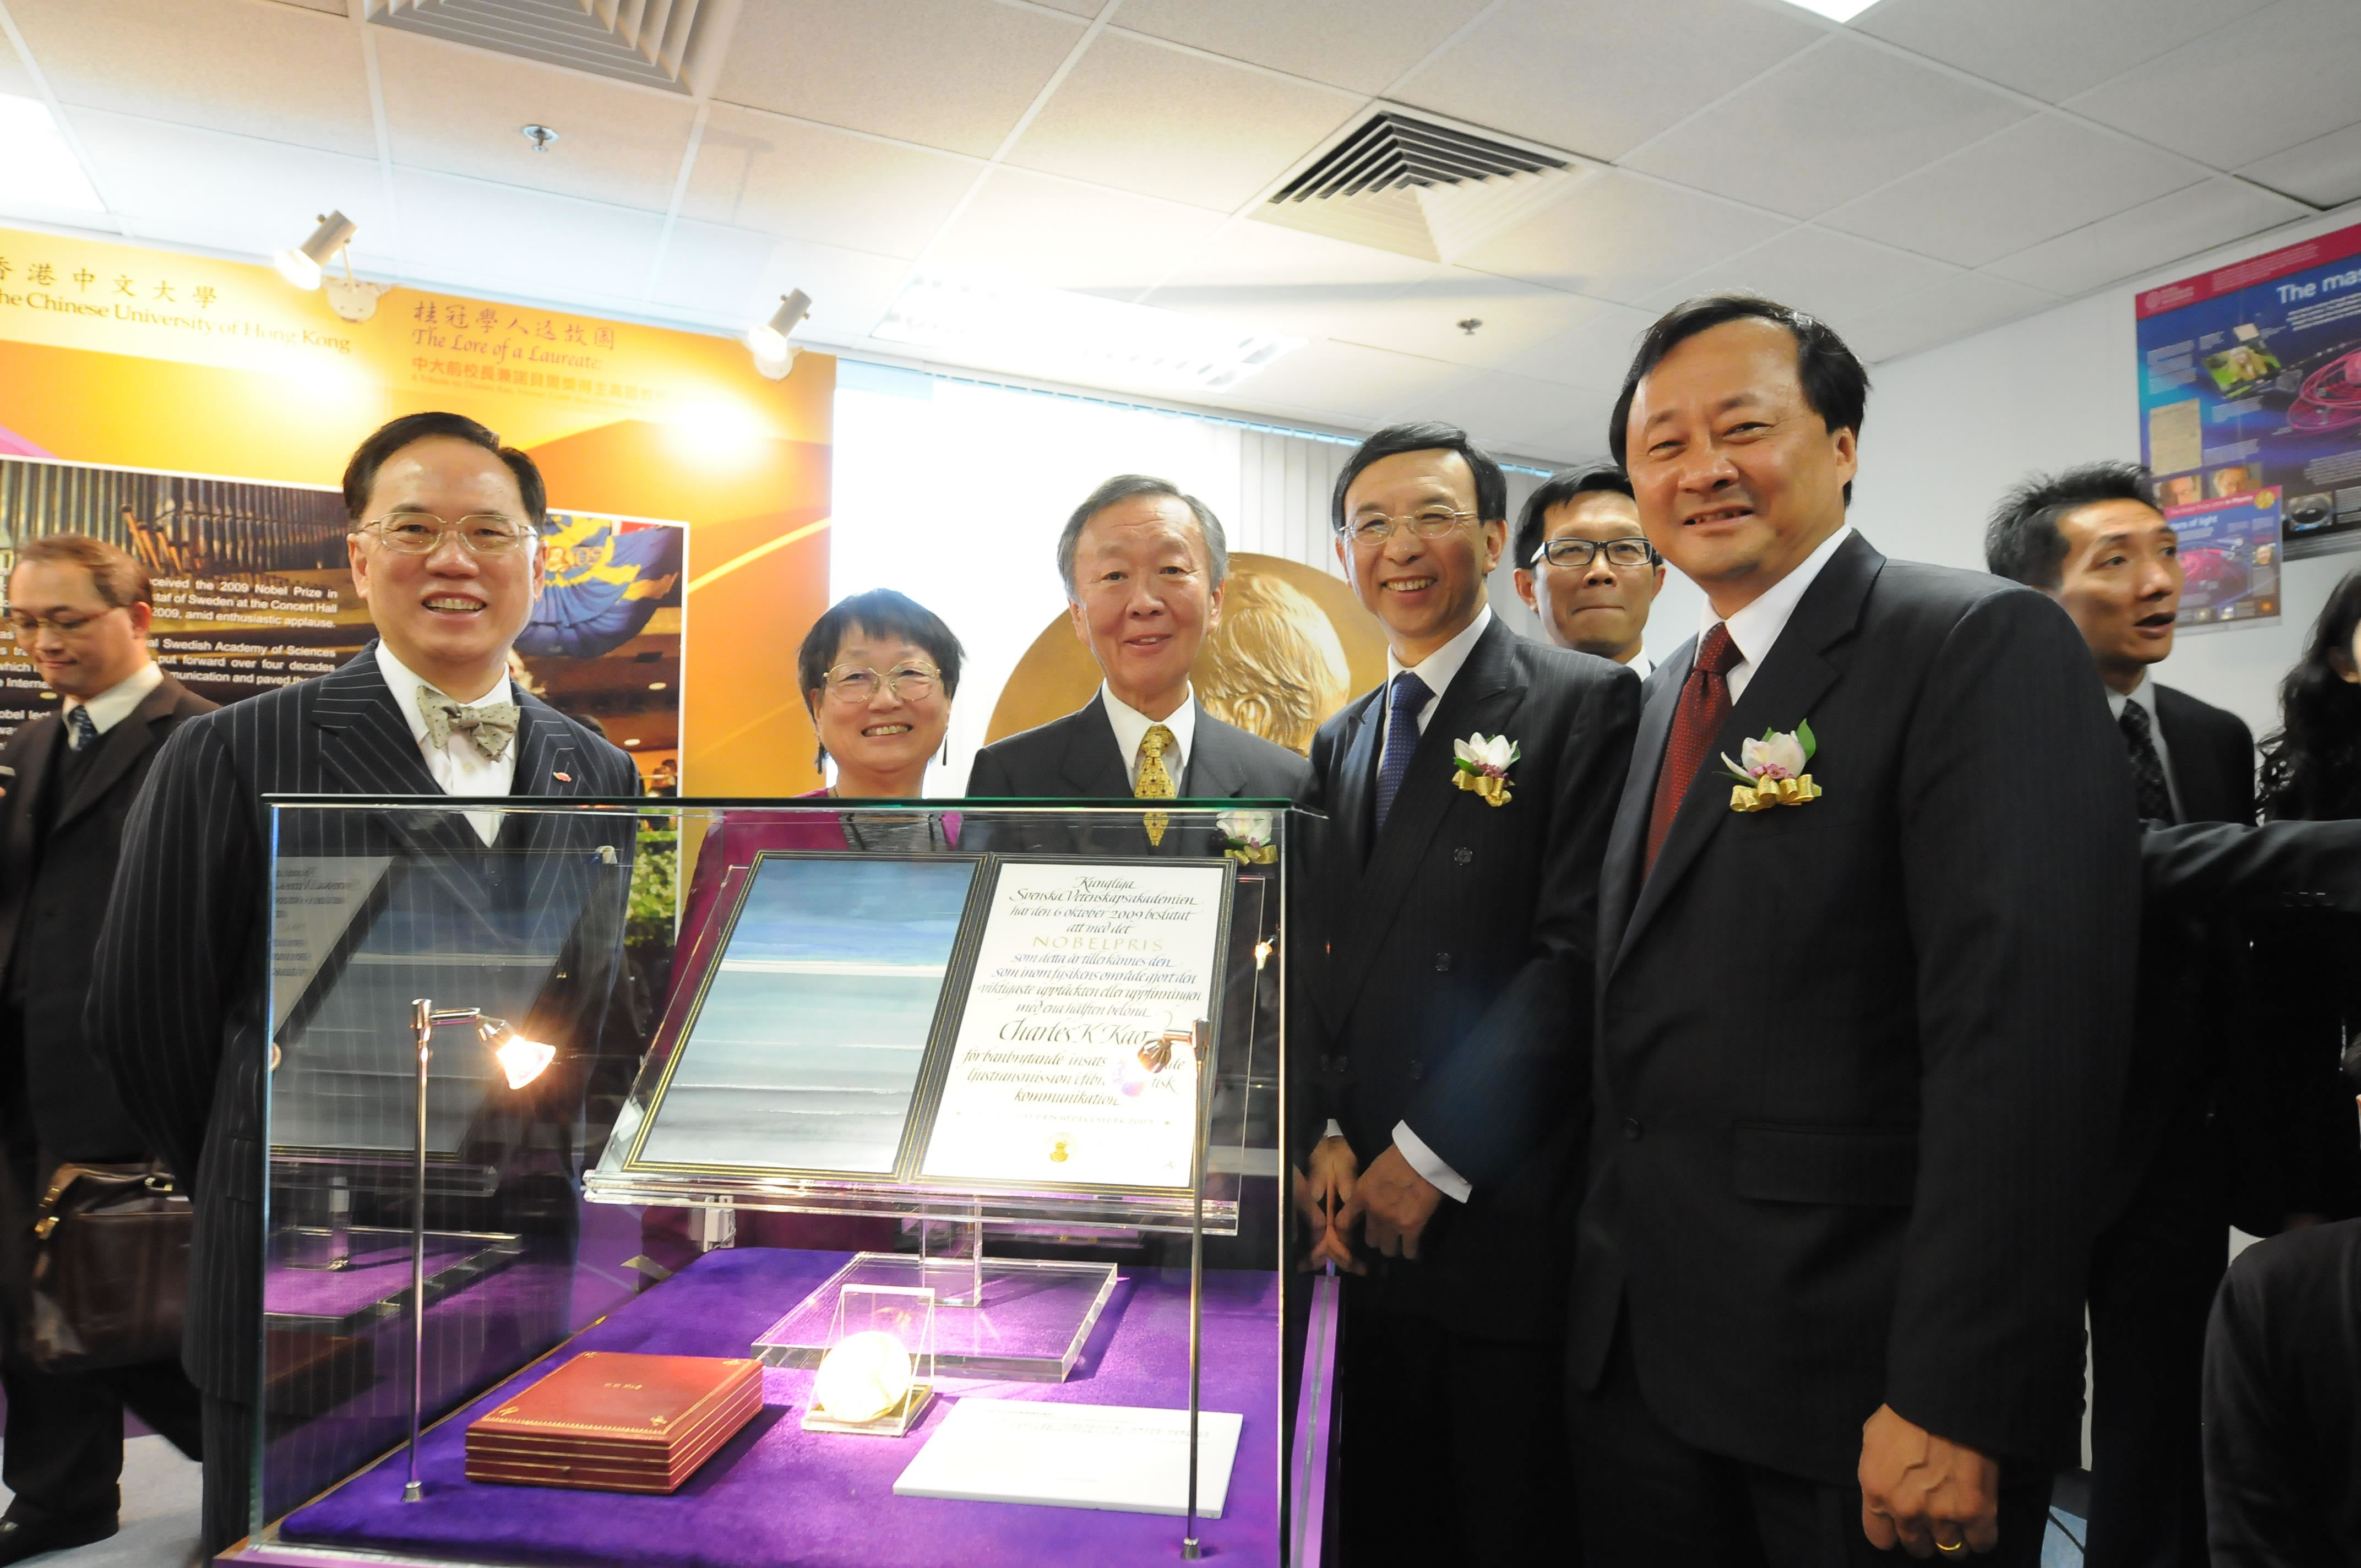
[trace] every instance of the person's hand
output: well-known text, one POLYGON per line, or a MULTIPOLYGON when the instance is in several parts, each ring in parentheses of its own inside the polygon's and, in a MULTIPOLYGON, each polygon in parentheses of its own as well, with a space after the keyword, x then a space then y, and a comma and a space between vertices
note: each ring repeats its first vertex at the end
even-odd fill
POLYGON ((1363 1224, 1364 1239, 1386 1256, 1417 1257, 1421 1234, 1441 1201, 1443 1193, 1411 1167, 1396 1145, 1389 1145, 1354 1186, 1336 1228, 1348 1234, 1356 1223, 1363 1224))
POLYGON ((1926 1431, 1885 1405, 1865 1421, 1858 1475, 1862 1497, 1861 1525, 1869 1542, 1882 1551, 1900 1545, 1915 1558, 1990 1552, 1997 1544, 1999 1464, 1977 1451, 1926 1431))
POLYGON ((1299 1266, 1302 1271, 1316 1270, 1323 1263, 1333 1263, 1341 1269, 1357 1274, 1366 1272, 1366 1265, 1354 1256, 1348 1237, 1338 1220, 1355 1190, 1359 1161, 1343 1136, 1327 1136, 1312 1150, 1307 1171, 1296 1172, 1295 1195, 1300 1212, 1317 1235, 1316 1243, 1299 1266))

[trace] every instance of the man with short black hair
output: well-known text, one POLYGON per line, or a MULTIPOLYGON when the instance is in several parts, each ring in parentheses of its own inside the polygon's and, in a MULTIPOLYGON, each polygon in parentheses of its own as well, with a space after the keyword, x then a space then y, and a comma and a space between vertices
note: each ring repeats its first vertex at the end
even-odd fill
POLYGON ((2104 1135, 2122 1091, 2138 893, 2137 839, 2120 746, 2074 625, 2049 599, 1993 577, 1884 559, 1847 521, 1868 376, 1826 323, 1753 295, 1716 295, 1675 307, 1648 330, 1627 374, 1609 433, 1652 543, 1707 596, 1700 632, 1653 674, 1601 882, 1594 1156, 1579 1225, 1568 1362, 1578 1508, 1594 1562, 1846 1563, 1890 1548, 2039 1563, 2051 1472, 2079 1449, 2083 1279, 2104 1135))
POLYGON ((1387 629, 1389 679, 1323 724, 1311 747, 1325 822, 1309 828, 1298 861, 1290 1082, 1300 1217, 1314 1240, 1309 1259, 1348 1270, 1341 1356, 1345 1559, 1356 1564, 1538 1562, 1565 1548, 1562 1414, 1533 1389, 1533 1371, 1555 1362, 1571 1239, 1564 1223, 1583 1163, 1598 869, 1637 713, 1639 682, 1615 663, 1520 637, 1488 609, 1485 584, 1507 541, 1506 485, 1499 466, 1455 426, 1423 422, 1380 430, 1348 459, 1333 492, 1336 553, 1356 596, 1387 629))
POLYGON ((92 1370, 53 1370, 33 1361, 29 1259, 20 1255, 36 1224, 35 1208, 63 1165, 147 1164, 155 1150, 130 1120, 82 1020, 93 948, 115 876, 126 816, 159 751, 180 725, 215 707, 157 666, 147 645, 153 607, 148 573, 125 550, 93 537, 49 534, 19 544, 8 585, 7 631, 60 705, 20 727, 0 752, 7 789, 0 808, 0 1144, 5 1144, 0 1217, 17 1245, 0 1247, 5 1280, 5 1344, 0 1344, 0 1387, 6 1395, 6 1442, 0 1445, 0 1475, 12 1495, 0 1526, 0 1564, 115 1534, 126 1409, 193 1457, 200 1452, 199 1397, 176 1358, 92 1370))
POLYGON ((1299 755, 1213 717, 1194 696, 1189 673, 1206 635, 1218 622, 1230 559, 1222 526, 1211 510, 1168 481, 1145 475, 1120 475, 1104 481, 1071 513, 1055 547, 1073 630, 1103 671, 1103 685, 1089 704, 1071 715, 986 746, 974 759, 966 792, 972 797, 1171 798, 1299 797, 1310 781, 1310 769, 1299 755))
POLYGON ((1522 600, 1540 616, 1544 635, 1552 643, 1622 663, 1644 678, 1654 668, 1642 645, 1650 608, 1665 577, 1665 566, 1641 530, 1630 478, 1616 467, 1603 467, 1554 475, 1528 497, 1521 511, 1512 554, 1515 587, 1522 600))
MULTIPOLYGON (((545 492, 533 459, 464 415, 428 411, 396 418, 360 444, 344 474, 352 573, 379 636, 336 671, 185 722, 159 754, 126 828, 122 863, 97 948, 89 1017, 132 1121, 191 1190, 196 1207, 184 1363, 204 1395, 204 1544, 217 1552, 247 1533, 261 1366, 266 1079, 271 1068, 267 868, 280 856, 331 855, 431 865, 440 872, 390 883, 386 919, 422 941, 500 962, 502 939, 535 921, 559 921, 577 931, 555 971, 565 986, 563 1033, 535 1035, 562 1052, 542 1091, 580 1079, 618 960, 633 819, 511 812, 314 812, 272 821, 267 795, 628 797, 639 791, 631 758, 512 682, 507 658, 541 591, 545 492)), ((397 970, 384 974, 388 995, 415 995, 397 970)))

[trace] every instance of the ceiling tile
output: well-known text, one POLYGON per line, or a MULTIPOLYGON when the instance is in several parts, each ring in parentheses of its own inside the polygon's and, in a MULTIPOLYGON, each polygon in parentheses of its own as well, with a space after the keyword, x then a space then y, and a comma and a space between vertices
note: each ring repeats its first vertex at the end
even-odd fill
POLYGON ((1036 10, 970 0, 867 0, 851 6, 835 0, 745 0, 715 95, 721 100, 980 156, 993 154, 1081 37, 1084 24, 1036 10))
POLYGON ((675 94, 635 87, 434 38, 386 29, 376 38, 392 158, 399 164, 655 211, 668 210, 694 120, 694 105, 675 94), (520 132, 524 124, 546 125, 559 133, 559 140, 542 151, 520 132))
POLYGON ((1590 392, 1575 400, 1570 416, 1527 445, 1527 455, 1562 467, 1612 462, 1607 435, 1615 399, 1610 395, 1590 392))
POLYGON ((1828 225, 1967 266, 1977 266, 2196 181, 2202 172, 2163 152, 2106 135, 2052 114, 2043 114, 1832 213, 1822 219, 1828 225))
POLYGON ((1962 272, 1892 302, 1854 314, 1841 328, 1848 344, 1864 361, 1875 363, 1960 338, 2059 302, 2058 295, 1985 273, 1962 272))
POLYGON ((1236 405, 1259 408, 1278 403, 1318 410, 1342 422, 1367 425, 1388 417, 1411 400, 1467 378, 1470 373, 1460 367, 1346 343, 1313 341, 1278 360, 1240 386, 1228 400, 1236 405))
POLYGON ((1957 274, 1950 265, 1823 230, 1799 226, 1741 256, 1723 261, 1677 281, 1641 302, 1652 309, 1665 309, 1699 294, 1734 290, 1758 293, 1822 318, 1843 333, 1853 319, 1957 274))
POLYGON ((1054 9, 1086 18, 1095 17, 1105 7, 1106 0, 1037 0, 1037 3, 1046 5, 1054 9))
POLYGON ((1288 82, 1256 70, 1114 33, 1101 34, 1007 155, 1011 164, 1226 212, 1247 202, 1362 105, 1361 98, 1334 89, 1288 82))
POLYGON ((2055 103, 2260 9, 2272 0, 1882 0, 1852 22, 1854 29, 2055 103))
POLYGON ((1587 406, 1592 395, 1555 384, 1494 371, 1480 371, 1458 380, 1412 393, 1386 416, 1388 421, 1438 420, 1461 426, 1480 444, 1495 450, 1528 450, 1565 429, 1579 408, 1587 406))
POLYGON ((1817 26, 1742 0, 1652 0, 1642 5, 1568 5, 1563 0, 1510 0, 1394 91, 1403 101, 1608 161, 1824 36, 1817 26))
POLYGON ((993 170, 975 198, 949 226, 924 259, 932 270, 994 275, 1060 288, 1119 293, 1145 290, 1203 244, 1224 222, 1219 214, 1003 167, 993 170))
POLYGON ((719 103, 712 107, 682 208, 684 216, 858 250, 909 258, 918 254, 976 179, 983 166, 964 158, 895 144, 719 103))
POLYGON ((1781 220, 1736 207, 1719 200, 1616 170, 1606 170, 1578 180, 1560 200, 1463 258, 1466 266, 1628 304, 1661 287, 1666 279, 1691 273, 1762 242, 1786 226, 1781 220))
POLYGON ((284 4, 343 17, 348 15, 346 0, 273 0, 273 3, 284 4))
POLYGON ((89 155, 114 210, 145 236, 261 256, 302 241, 322 212, 340 210, 360 225, 352 247, 360 265, 390 255, 394 240, 385 203, 382 175, 375 160, 83 108, 66 111, 72 128, 89 155))
POLYGON ((2019 101, 1848 38, 1835 37, 1770 71, 1706 113, 1663 135, 1623 160, 1626 166, 1806 219, 2026 117, 2032 111, 2019 101), (1773 159, 1736 155, 1747 148, 1777 148, 1773 159))
POLYGON ((2068 297, 2158 268, 2308 214, 2305 208, 2238 181, 2218 177, 2149 202, 1993 262, 1986 270, 2068 297))
POLYGON ((1462 268, 1444 268, 1434 277, 1412 286, 1389 302, 1369 306, 1354 328, 1333 336, 1477 368, 1497 368, 1528 350, 1534 343, 1556 336, 1613 307, 1573 294, 1462 268), (1458 324, 1468 320, 1479 323, 1472 334, 1458 324))
POLYGON ((2361 15, 2351 0, 2280 0, 2228 28, 2174 50, 2067 102, 2077 112, 2220 168, 2235 168, 2310 140, 2351 123, 2356 99, 2354 83, 2361 75, 2361 15))
POLYGON ((401 205, 404 259, 409 268, 424 276, 542 299, 637 301, 644 291, 664 223, 658 214, 423 170, 398 170, 396 179, 401 205))
POLYGON ((1187 44, 1367 94, 1379 93, 1482 7, 1487 0, 1294 0, 1280 5, 1263 0, 1126 0, 1115 20, 1119 27, 1187 44))
POLYGON ((1617 392, 1635 352, 1639 339, 1659 313, 1591 301, 1591 313, 1579 325, 1532 345, 1502 363, 1501 369, 1598 392, 1617 392))
POLYGON ((696 313, 741 328, 768 317, 782 294, 801 288, 812 301, 811 313, 798 334, 829 342, 863 341, 908 273, 906 262, 822 245, 781 240, 769 234, 683 219, 675 224, 664 247, 650 298, 656 304, 696 313))
POLYGON ((1436 269, 1433 263, 1305 232, 1249 221, 1231 220, 1142 302, 1210 316, 1290 336, 1346 336, 1370 308, 1383 305, 1436 269))
POLYGON ((9 11, 60 102, 341 152, 375 157, 377 144, 361 49, 352 25, 337 17, 262 0, 8 0, 9 11))
POLYGON ((0 35, 0 93, 16 96, 38 98, 41 96, 39 90, 5 35, 0 35))
POLYGON ((2361 198, 2361 124, 2356 124, 2250 164, 2239 172, 2263 184, 2322 206, 2334 206, 2361 198))

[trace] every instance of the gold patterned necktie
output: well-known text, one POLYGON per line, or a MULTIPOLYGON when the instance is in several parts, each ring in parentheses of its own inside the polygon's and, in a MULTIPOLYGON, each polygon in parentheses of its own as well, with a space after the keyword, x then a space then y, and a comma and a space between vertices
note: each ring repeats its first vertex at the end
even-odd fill
MULTIPOLYGON (((1168 726, 1158 724, 1149 727, 1140 744, 1140 757, 1134 794, 1137 799, 1172 799, 1178 793, 1163 758, 1166 752, 1176 745, 1176 739, 1168 726)), ((1143 824, 1152 846, 1159 846, 1170 821, 1168 813, 1152 811, 1144 814, 1143 824)))

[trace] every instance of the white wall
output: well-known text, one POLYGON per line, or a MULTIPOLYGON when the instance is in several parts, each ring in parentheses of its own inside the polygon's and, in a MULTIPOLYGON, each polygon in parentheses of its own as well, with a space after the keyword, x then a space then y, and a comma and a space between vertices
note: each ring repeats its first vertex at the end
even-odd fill
MULTIPOLYGON (((2137 291, 2351 224, 2361 212, 2359 203, 2198 257, 2033 317, 1873 367, 1852 519, 1885 554, 1982 569, 1983 523, 2001 495, 2029 472, 2103 459, 2140 457, 2134 302, 2137 291)), ((2158 678, 2242 716, 2258 738, 2277 725, 2276 687, 2334 584, 2361 563, 2361 555, 2345 554, 2285 563, 2279 620, 2181 630, 2158 678)))

